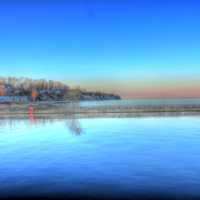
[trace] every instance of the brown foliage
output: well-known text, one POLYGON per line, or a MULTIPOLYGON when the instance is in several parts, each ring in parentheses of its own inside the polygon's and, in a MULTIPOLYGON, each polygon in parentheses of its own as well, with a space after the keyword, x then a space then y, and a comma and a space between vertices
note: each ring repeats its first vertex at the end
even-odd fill
POLYGON ((5 96, 6 94, 5 88, 4 85, 0 85, 0 96, 5 96))
POLYGON ((31 95, 32 100, 35 101, 38 96, 38 94, 37 90, 32 90, 31 95))

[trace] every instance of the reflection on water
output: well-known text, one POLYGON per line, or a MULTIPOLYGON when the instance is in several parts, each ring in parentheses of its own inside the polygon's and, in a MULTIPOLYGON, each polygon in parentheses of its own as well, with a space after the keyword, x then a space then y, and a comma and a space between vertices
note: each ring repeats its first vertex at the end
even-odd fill
MULTIPOLYGON (((72 133, 76 135, 80 135, 82 132, 83 131, 79 122, 75 115, 76 114, 70 113, 67 115, 66 116, 66 122, 67 126, 71 132, 72 133)), ((34 107, 31 105, 30 104, 28 111, 28 116, 30 124, 35 125, 33 124, 41 123, 45 123, 47 120, 47 118, 43 117, 43 120, 38 121, 36 116, 35 114, 34 107)), ((80 102, 74 101, 73 100, 70 104, 70 105, 72 109, 73 110, 78 107, 79 103, 80 102)))
POLYGON ((0 194, 9 197, 27 195, 40 195, 44 197, 49 197, 56 194, 82 194, 91 197, 113 197, 119 198, 123 196, 131 197, 136 194, 161 194, 170 195, 174 197, 184 197, 188 199, 192 197, 200 197, 200 178, 199 174, 200 164, 200 117, 161 117, 127 118, 90 118, 79 119, 63 116, 62 119, 41 116, 39 117, 33 116, 37 119, 33 124, 31 119, 9 117, 0 120, 0 194), (83 130, 87 133, 75 138, 73 134, 67 134, 73 130, 78 134, 83 130), (66 130, 66 123, 69 128, 66 130))
POLYGON ((30 123, 33 124, 37 123, 35 114, 34 113, 34 108, 31 104, 29 107, 28 114, 30 123))
MULTIPOLYGON (((56 121, 58 121, 58 119, 47 116, 38 116, 33 113, 35 112, 32 112, 27 115, 29 116, 24 116, 20 118, 16 117, 10 117, 10 116, 6 118, 0 118, 0 129, 2 129, 6 126, 9 126, 10 129, 14 129, 17 122, 18 124, 20 120, 21 121, 28 120, 29 124, 31 127, 44 125, 47 124, 52 123, 52 124, 56 121)), ((71 133, 75 135, 79 135, 83 133, 83 130, 81 124, 76 116, 72 114, 68 115, 62 116, 62 121, 64 118, 66 122, 66 126, 71 133)))
POLYGON ((66 123, 71 132, 75 134, 75 135, 79 135, 83 132, 80 122, 79 124, 79 120, 75 118, 75 115, 71 115, 66 117, 68 118, 66 123))

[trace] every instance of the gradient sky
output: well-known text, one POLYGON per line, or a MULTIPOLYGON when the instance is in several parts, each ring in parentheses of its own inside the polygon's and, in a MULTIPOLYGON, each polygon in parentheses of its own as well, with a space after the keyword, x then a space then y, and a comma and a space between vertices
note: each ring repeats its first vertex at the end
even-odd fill
POLYGON ((200 97, 200 1, 190 0, 187 1, 181 0, 111 0, 82 1, 78 0, 57 0, 59 1, 45 0, 26 1, 20 0, 8 0, 6 1, 0 1, 0 75, 5 76, 10 76, 53 79, 61 80, 72 86, 80 86, 90 90, 97 90, 109 92, 116 92, 127 98, 155 98, 162 97, 167 98, 174 97, 200 97))

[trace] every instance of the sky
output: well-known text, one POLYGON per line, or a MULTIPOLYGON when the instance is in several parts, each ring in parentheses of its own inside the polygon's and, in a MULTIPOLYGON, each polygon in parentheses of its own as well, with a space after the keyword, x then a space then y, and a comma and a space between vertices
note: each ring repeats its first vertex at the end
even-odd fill
POLYGON ((27 77, 36 79, 41 78, 59 80, 73 87, 78 86, 90 90, 119 93, 123 98, 185 98, 200 97, 200 1, 196 0, 124 0, 72 0, 14 0, 0 0, 0 76, 6 76, 27 77))

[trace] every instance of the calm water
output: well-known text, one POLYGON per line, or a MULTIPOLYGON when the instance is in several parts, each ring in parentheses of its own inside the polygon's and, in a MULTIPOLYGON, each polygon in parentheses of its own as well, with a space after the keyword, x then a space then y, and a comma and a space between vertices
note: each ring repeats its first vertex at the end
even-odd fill
POLYGON ((194 98, 196 99, 192 99, 193 98, 189 99, 144 99, 126 100, 109 100, 101 101, 84 101, 79 104, 84 107, 87 106, 88 107, 104 106, 108 106, 112 105, 119 106, 143 106, 150 105, 148 106, 163 105, 184 105, 200 105, 200 99, 194 98))
POLYGON ((47 195, 64 194, 68 195, 78 194, 87 195, 91 197, 101 196, 108 197, 130 197, 136 194, 165 194, 174 197, 200 197, 200 117, 148 117, 146 118, 107 118, 74 120, 70 119, 28 121, 29 120, 0 120, 0 195, 3 196, 47 195))

